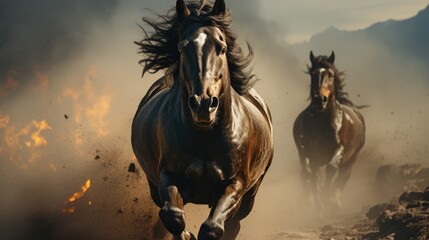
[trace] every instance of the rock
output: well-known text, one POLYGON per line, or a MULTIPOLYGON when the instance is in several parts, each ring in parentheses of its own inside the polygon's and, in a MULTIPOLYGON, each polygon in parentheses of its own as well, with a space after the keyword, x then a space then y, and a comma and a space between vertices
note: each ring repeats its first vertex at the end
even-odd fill
POLYGON ((121 205, 120 209, 118 209, 117 213, 119 214, 123 214, 124 213, 124 209, 121 205))
POLYGON ((399 202, 402 204, 408 204, 414 202, 423 200, 423 192, 408 191, 401 194, 401 196, 399 198, 399 202))
POLYGON ((389 210, 386 210, 378 217, 376 221, 379 227, 379 232, 382 233, 388 233, 394 227, 393 225, 393 221, 392 221, 394 213, 389 210))
MULTIPOLYGON (((429 226, 428 222, 429 216, 429 201, 425 201, 425 198, 428 191, 428 187, 424 192, 414 191, 407 191, 401 194, 399 199, 400 205, 398 205, 392 210, 387 210, 383 211, 376 221, 379 228, 379 232, 374 239, 392 239, 396 240, 403 239, 426 239, 429 234, 429 226)), ((367 215, 374 216, 380 209, 392 207, 388 204, 380 204, 371 208, 367 215)))
POLYGON ((429 201, 429 186, 428 186, 423 193, 423 198, 425 201, 429 201))
POLYGON ((381 203, 383 204, 378 204, 370 208, 366 214, 366 215, 370 220, 375 219, 381 215, 384 211, 388 210, 393 211, 397 209, 397 205, 390 203, 381 203))
POLYGON ((128 170, 128 172, 134 172, 132 173, 136 172, 136 167, 134 163, 130 163, 128 170))
POLYGON ((419 209, 423 209, 425 210, 429 208, 429 202, 427 201, 416 201, 409 203, 406 207, 406 209, 413 209, 417 208, 419 209))

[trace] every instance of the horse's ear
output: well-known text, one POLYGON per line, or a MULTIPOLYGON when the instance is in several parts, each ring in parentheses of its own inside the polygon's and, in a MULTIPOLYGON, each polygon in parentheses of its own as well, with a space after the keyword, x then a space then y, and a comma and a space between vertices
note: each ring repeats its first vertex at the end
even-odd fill
POLYGON ((310 54, 310 60, 313 66, 315 63, 315 57, 311 49, 310 54))
POLYGON ((224 0, 216 0, 213 7, 211 14, 212 15, 222 15, 226 13, 226 5, 224 0))
POLYGON ((190 11, 186 5, 184 1, 185 0, 177 0, 176 5, 176 10, 177 16, 179 20, 180 21, 184 20, 186 17, 190 16, 191 12, 190 11))
POLYGON ((335 59, 335 55, 334 51, 332 51, 330 57, 329 55, 328 61, 332 64, 334 64, 335 59))

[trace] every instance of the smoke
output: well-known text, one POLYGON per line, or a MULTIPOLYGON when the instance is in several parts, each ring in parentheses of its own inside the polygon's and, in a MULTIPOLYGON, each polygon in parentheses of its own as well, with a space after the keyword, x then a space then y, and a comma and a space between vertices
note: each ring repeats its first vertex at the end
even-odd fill
MULTIPOLYGON (((152 16, 146 8, 163 13, 174 6, 174 1, 68 1, 62 2, 45 0, 32 2, 2 1, 0 9, 0 186, 2 190, 0 202, 0 235, 6 239, 151 239, 151 228, 157 217, 157 210, 150 199, 144 175, 138 166, 137 173, 128 171, 129 163, 136 163, 129 140, 131 120, 139 102, 148 88, 161 74, 141 76, 141 68, 137 63, 140 58, 133 41, 142 39, 143 34, 136 24, 141 24, 141 16, 152 16), (90 178, 91 185, 81 198, 72 203, 67 201, 90 178), (62 211, 73 207, 74 213, 62 211)), ((346 189, 344 204, 356 210, 363 206, 351 200, 369 192, 367 184, 375 177, 375 168, 384 163, 407 161, 424 161, 428 154, 426 142, 428 114, 426 104, 429 90, 419 63, 404 56, 400 58, 381 45, 362 40, 358 47, 306 46, 297 47, 283 44, 281 40, 288 33, 281 27, 260 17, 260 1, 253 1, 228 1, 227 6, 232 10, 234 17, 233 27, 237 32, 242 43, 249 42, 255 50, 254 71, 260 80, 256 85, 272 110, 275 132, 275 158, 258 194, 253 212, 243 221, 240 239, 264 239, 276 233, 318 224, 308 221, 306 210, 312 208, 301 200, 298 158, 292 136, 292 126, 295 118, 307 105, 309 77, 304 74, 309 49, 324 55, 335 49, 338 68, 347 72, 346 89, 355 103, 372 105, 362 111, 367 121, 367 143, 346 189)), ((206 206, 202 207, 190 205, 186 207, 189 230, 196 233, 209 212, 206 206)))

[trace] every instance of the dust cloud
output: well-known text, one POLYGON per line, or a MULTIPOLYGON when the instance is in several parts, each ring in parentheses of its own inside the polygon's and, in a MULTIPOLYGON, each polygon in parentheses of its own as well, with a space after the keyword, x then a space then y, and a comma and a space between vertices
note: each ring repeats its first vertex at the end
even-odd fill
MULTIPOLYGON (((151 239, 151 227, 157 219, 157 210, 150 200, 144 174, 139 166, 136 172, 128 172, 129 163, 137 163, 133 156, 130 141, 130 125, 138 103, 152 82, 162 75, 147 75, 141 80, 141 67, 137 63, 140 58, 133 41, 142 39, 143 35, 137 24, 141 24, 141 16, 152 16, 146 8, 163 13, 175 4, 167 1, 79 1, 62 6, 47 0, 28 6, 10 1, 6 3, 9 14, 1 14, 3 21, 11 25, 2 32, 0 46, 0 107, 0 186, 2 190, 0 202, 0 234, 6 239, 151 239), (75 202, 67 201, 89 178, 91 187, 75 202)), ((283 30, 259 15, 259 2, 252 0, 244 4, 238 1, 226 2, 234 16, 233 28, 237 30, 241 42, 249 41, 255 50, 254 71, 260 80, 255 86, 265 98, 272 112, 275 131, 275 154, 273 163, 259 191, 253 212, 243 221, 239 239, 277 239, 280 234, 307 231, 309 239, 318 236, 314 229, 324 223, 313 219, 311 205, 302 199, 302 188, 300 183, 298 157, 292 137, 292 126, 295 118, 308 104, 309 77, 304 73, 310 48, 318 54, 328 54, 332 50, 336 51, 338 68, 347 72, 346 89, 355 103, 372 105, 362 111, 367 123, 367 141, 343 195, 344 215, 356 213, 380 198, 373 194, 372 187, 377 167, 387 163, 427 162, 428 111, 427 104, 429 91, 425 73, 416 61, 405 56, 394 55, 382 46, 369 41, 351 50, 339 50, 331 46, 306 46, 301 48, 284 44, 279 40, 283 30)), ((205 206, 188 205, 186 209, 188 230, 196 234, 210 210, 205 206)))

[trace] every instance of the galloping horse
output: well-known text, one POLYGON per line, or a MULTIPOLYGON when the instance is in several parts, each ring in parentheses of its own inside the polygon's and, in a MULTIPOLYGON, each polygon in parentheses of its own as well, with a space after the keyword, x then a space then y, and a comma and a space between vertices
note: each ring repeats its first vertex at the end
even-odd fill
POLYGON ((307 108, 298 116, 294 124, 293 131, 294 138, 299 155, 302 171, 302 177, 305 184, 310 183, 316 206, 320 210, 324 203, 329 203, 336 207, 340 207, 340 194, 351 174, 351 170, 365 141, 365 125, 363 117, 357 110, 362 107, 355 106, 347 97, 347 93, 343 92, 344 82, 343 73, 338 71, 334 65, 335 57, 334 51, 329 57, 325 56, 321 56, 315 57, 311 50, 310 55, 311 66, 308 67, 308 72, 311 77, 311 85, 310 94, 311 102, 307 108), (322 184, 321 171, 325 165, 325 180, 324 189, 322 189, 322 184), (320 195, 323 191, 324 198, 320 195))
POLYGON ((261 96, 253 88, 255 76, 246 70, 252 60, 253 52, 249 45, 249 53, 246 57, 237 43, 235 34, 230 28, 232 18, 230 10, 226 8, 224 0, 216 0, 213 6, 201 2, 187 4, 182 0, 177 0, 175 13, 159 17, 160 21, 144 18, 145 22, 156 30, 141 41, 136 43, 147 57, 140 61, 144 66, 143 73, 167 69, 165 76, 154 83, 140 103, 132 124, 132 146, 135 154, 146 175, 153 201, 160 208, 159 217, 166 229, 173 235, 173 239, 196 239, 191 233, 185 230, 185 222, 184 203, 207 204, 211 209, 209 216, 201 226, 198 235, 198 239, 235 239, 240 229, 240 221, 248 215, 252 209, 257 191, 270 165, 273 155, 273 132, 271 116, 268 108, 261 96))

